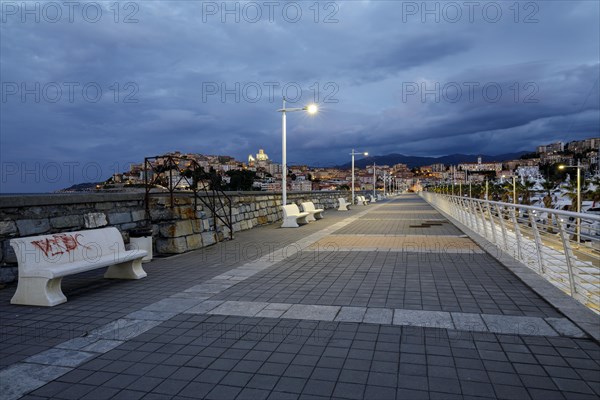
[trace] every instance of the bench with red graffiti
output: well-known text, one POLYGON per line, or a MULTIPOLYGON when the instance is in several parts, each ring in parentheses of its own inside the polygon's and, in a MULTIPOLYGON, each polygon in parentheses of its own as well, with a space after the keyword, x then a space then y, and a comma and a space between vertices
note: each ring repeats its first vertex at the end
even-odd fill
POLYGON ((11 300, 12 304, 34 305, 41 306, 53 306, 68 301, 61 290, 61 281, 64 276, 76 274, 96 269, 108 267, 103 277, 114 279, 140 279, 146 277, 146 273, 142 267, 141 261, 147 252, 143 250, 126 250, 120 232, 113 227, 99 229, 11 239, 10 243, 16 254, 18 262, 18 287, 11 300))

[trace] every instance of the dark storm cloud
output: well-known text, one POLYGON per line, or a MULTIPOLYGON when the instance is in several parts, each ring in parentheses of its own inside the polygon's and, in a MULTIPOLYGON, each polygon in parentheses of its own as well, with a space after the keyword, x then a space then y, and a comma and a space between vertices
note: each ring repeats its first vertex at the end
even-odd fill
POLYGON ((407 2, 370 1, 338 2, 338 9, 326 9, 322 1, 317 23, 309 3, 300 3, 303 13, 298 23, 282 17, 279 7, 272 23, 265 18, 255 23, 205 14, 207 2, 152 2, 137 2, 136 23, 122 23, 130 11, 121 4, 118 24, 107 2, 100 21, 92 23, 76 16, 75 22, 22 21, 20 15, 9 15, 3 10, 0 36, 2 96, 0 126, 2 177, 2 192, 41 191, 57 189, 82 180, 103 179, 130 163, 173 150, 232 155, 241 159, 263 147, 273 159, 280 160, 280 106, 284 87, 302 89, 295 106, 319 99, 322 112, 313 118, 296 112, 288 117, 288 161, 326 165, 346 163, 350 148, 367 150, 373 154, 401 153, 420 155, 439 155, 451 153, 498 153, 530 149, 541 143, 599 135, 598 77, 599 73, 598 2, 538 2, 537 23, 519 23, 504 2, 502 18, 492 23, 475 12, 473 22, 463 18, 455 23, 406 14, 407 2), (73 178, 45 180, 43 167, 49 163, 78 165, 73 178), (452 83, 461 86, 479 84, 471 101, 466 90, 458 101, 452 98, 452 83), (480 90, 487 85, 501 87, 502 95, 494 101, 480 90), (52 102, 53 83, 62 88, 62 98, 52 102), (21 84, 32 90, 39 83, 38 95, 21 93, 21 84), (78 84, 70 101, 68 85, 78 84), (422 88, 437 91, 422 98, 422 88), (103 91, 99 99, 93 99, 96 87, 103 91), (420 89, 415 95, 406 92, 415 85, 420 89), (211 94, 206 89, 217 87, 219 92, 211 94), (102 173, 92 173, 97 163, 102 173), (18 94, 10 94, 16 83, 18 94))

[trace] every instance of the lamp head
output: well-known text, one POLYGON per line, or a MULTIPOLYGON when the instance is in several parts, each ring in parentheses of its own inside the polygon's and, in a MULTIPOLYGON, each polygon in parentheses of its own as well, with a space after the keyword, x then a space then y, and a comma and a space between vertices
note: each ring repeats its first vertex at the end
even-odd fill
POLYGON ((565 169, 565 165, 559 165, 558 168, 560 170, 564 170, 565 169))
POLYGON ((368 156, 369 153, 367 152, 362 153, 365 155, 363 156, 368 156))
POLYGON ((311 104, 307 106, 306 105, 305 110, 310 114, 316 114, 318 111, 318 106, 315 104, 311 104))

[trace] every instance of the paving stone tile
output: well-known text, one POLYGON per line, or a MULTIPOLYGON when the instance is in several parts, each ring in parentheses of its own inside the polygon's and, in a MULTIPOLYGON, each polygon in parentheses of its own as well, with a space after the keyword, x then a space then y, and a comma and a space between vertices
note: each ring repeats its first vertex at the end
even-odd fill
POLYGON ((206 397, 206 399, 215 400, 234 398, 243 390, 239 387, 222 385, 216 385, 213 389, 206 397))
POLYGON ((315 320, 333 321, 340 309, 338 306, 327 306, 311 305, 293 304, 282 316, 282 318, 315 320))
POLYGON ((396 397, 396 389, 391 387, 373 386, 367 384, 364 396, 367 400, 368 399, 394 400, 396 397))
POLYGON ((267 303, 263 302, 230 301, 226 301, 208 312, 210 314, 231 315, 252 317, 262 310, 267 306, 267 303))
MULTIPOLYGON (((422 391, 400 388, 397 391, 397 399, 405 399, 424 400, 428 400, 430 397, 428 391, 422 391)), ((445 400, 447 399, 447 393, 444 393, 442 398, 445 400)))
POLYGON ((335 321, 346 322, 362 322, 367 309, 366 307, 351 307, 345 306, 341 308, 341 309, 338 315, 336 316, 335 321))
POLYGON ((161 321, 165 321, 170 319, 177 315, 177 312, 173 310, 171 311, 157 311, 143 310, 139 310, 126 315, 126 319, 146 320, 161 321))
POLYGON ((335 387, 334 392, 332 396, 347 399, 362 399, 366 387, 367 386, 353 383, 338 382, 335 387))
POLYGON ((463 313, 452 312, 451 314, 452 320, 454 325, 457 330, 474 331, 481 331, 486 332, 488 330, 480 315, 479 314, 463 313))
POLYGON ((558 335, 543 318, 533 317, 507 316, 499 315, 489 315, 483 314, 482 317, 490 332, 507 334, 524 335, 533 335, 556 336, 558 335))
POLYGON ((276 385, 275 390, 277 391, 291 393, 301 393, 308 379, 288 377, 281 377, 276 385))
POLYGON ((331 398, 332 394, 335 387, 335 382, 331 381, 325 381, 313 379, 309 379, 306 384, 302 393, 304 395, 322 396, 325 398, 331 398))
POLYGON ((143 308, 142 310, 150 311, 163 312, 183 312, 199 304, 205 300, 201 299, 196 299, 174 298, 167 298, 159 301, 143 308))
POLYGON ((368 307, 363 319, 363 322, 367 323, 386 324, 391 324, 393 319, 393 310, 389 309, 379 308, 369 308, 368 307))
POLYGON ((439 311, 431 311, 411 310, 395 309, 394 314, 393 325, 403 325, 427 327, 451 329, 455 329, 450 313, 439 311))
POLYGON ((561 335, 569 337, 583 338, 587 336, 585 333, 569 320, 565 318, 553 318, 549 317, 544 320, 549 324, 550 324, 553 329, 561 335))
POLYGON ((428 380, 429 386, 429 391, 454 394, 461 394, 460 381, 457 379, 450 379, 441 377, 429 376, 428 380))
POLYGON ((96 387, 91 391, 81 397, 81 399, 90 400, 108 400, 112 399, 119 393, 120 389, 104 387, 96 387))
POLYGON ((521 386, 515 386, 498 384, 494 384, 493 388, 497 398, 502 399, 509 400, 522 399, 526 400, 531 398, 526 388, 521 386))
POLYGON ((261 400, 266 399, 270 396, 270 391, 258 389, 250 388, 244 388, 238 395, 235 399, 242 400, 261 400))
POLYGON ((96 356, 96 354, 89 352, 54 348, 37 354, 26 359, 25 361, 29 363, 69 367, 75 367, 96 356))
POLYGON ((210 311, 214 309, 223 303, 223 301, 221 300, 205 300, 197 305, 186 310, 185 312, 191 314, 205 314, 210 311))
POLYGON ((70 368, 53 365, 44 365, 19 363, 11 366, 0 371, 0 392, 5 399, 16 399, 28 392, 38 388, 72 370, 70 368))
POLYGON ((254 316, 258 317, 263 318, 279 318, 283 315, 285 311, 283 310, 272 310, 264 309, 260 311, 254 316))
POLYGON ((83 351, 91 352, 96 353, 104 353, 109 351, 119 346, 125 342, 119 340, 101 339, 87 346, 82 348, 83 351))

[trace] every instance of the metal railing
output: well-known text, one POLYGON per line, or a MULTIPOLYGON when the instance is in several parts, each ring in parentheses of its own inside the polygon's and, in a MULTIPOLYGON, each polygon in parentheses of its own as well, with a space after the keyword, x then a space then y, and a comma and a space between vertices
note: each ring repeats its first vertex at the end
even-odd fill
POLYGON ((499 250, 509 254, 529 267, 560 289, 596 312, 600 314, 600 215, 580 213, 515 204, 506 203, 426 192, 421 192, 421 196, 432 205, 485 238, 499 250), (579 221, 580 230, 578 235, 577 226, 579 221))

